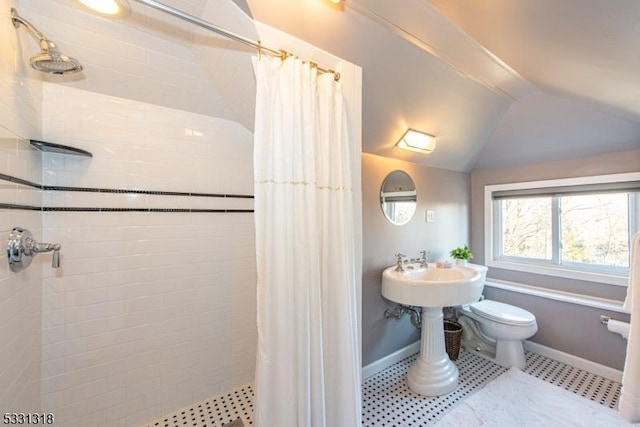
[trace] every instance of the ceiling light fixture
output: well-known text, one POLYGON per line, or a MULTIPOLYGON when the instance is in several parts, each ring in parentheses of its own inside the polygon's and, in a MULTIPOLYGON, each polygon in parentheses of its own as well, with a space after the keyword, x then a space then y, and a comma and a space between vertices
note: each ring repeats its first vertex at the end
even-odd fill
POLYGON ((330 7, 335 9, 338 10, 343 11, 344 9, 345 0, 324 0, 330 7))
POLYGON ((128 14, 130 10, 128 4, 123 0, 79 0, 82 4, 96 12, 104 15, 115 16, 121 16, 124 14, 128 14))
POLYGON ((408 129, 396 145, 400 148, 411 151, 417 152, 423 154, 430 154, 435 150, 436 144, 436 138, 431 135, 411 129, 408 129))

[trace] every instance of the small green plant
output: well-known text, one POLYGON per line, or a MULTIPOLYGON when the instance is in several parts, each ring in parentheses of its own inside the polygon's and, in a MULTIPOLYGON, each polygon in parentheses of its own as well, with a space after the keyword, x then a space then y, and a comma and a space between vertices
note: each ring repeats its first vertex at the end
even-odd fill
POLYGON ((470 249, 467 245, 462 246, 464 247, 458 247, 452 250, 451 249, 450 256, 454 259, 469 260, 473 259, 473 254, 470 249))

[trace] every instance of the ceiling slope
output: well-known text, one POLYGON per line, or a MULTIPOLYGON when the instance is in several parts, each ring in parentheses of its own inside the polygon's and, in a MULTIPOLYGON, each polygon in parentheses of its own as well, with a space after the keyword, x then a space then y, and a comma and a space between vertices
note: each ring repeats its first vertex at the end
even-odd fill
POLYGON ((636 122, 606 113, 587 104, 575 100, 542 93, 538 93, 512 104, 499 123, 473 169, 496 169, 584 157, 619 151, 640 149, 640 125, 636 122))
MULTIPOLYGON (((255 49, 215 34, 208 30, 196 28, 192 45, 192 49, 197 60, 209 79, 223 97, 235 120, 248 129, 253 131, 254 125, 256 88, 256 83, 252 63, 252 57, 255 53, 255 49)), ((225 0, 209 1, 203 9, 201 18, 234 33, 252 40, 258 40, 257 30, 253 21, 244 11, 231 1, 225 0)))
MULTIPOLYGON (((436 167, 460 171, 504 167, 640 148, 640 85, 636 84, 640 69, 640 3, 635 0, 619 0, 614 3, 595 0, 404 0, 400 3, 383 0, 348 0, 342 12, 318 0, 162 0, 169 5, 252 39, 257 38, 256 21, 265 23, 356 64, 363 68, 363 151, 436 167), (408 127, 435 135, 439 141, 435 152, 427 157, 395 148, 395 143, 408 127)), ((251 130, 253 126, 255 83, 251 63, 252 49, 132 1, 133 14, 125 19, 111 20, 90 14, 75 0, 36 3, 26 0, 18 1, 19 8, 68 52, 86 64, 85 73, 55 81, 82 88, 234 120, 251 130)), ((305 59, 305 52, 295 52, 305 59)))
POLYGON ((640 26, 640 2, 633 0, 602 1, 597 0, 428 0, 477 41, 507 63, 528 80, 547 93, 568 97, 591 104, 609 112, 634 120, 640 121, 640 26))
MULTIPOLYGON (((363 152, 402 159, 431 166, 467 172, 475 164, 484 144, 513 98, 482 84, 455 64, 450 64, 424 50, 429 43, 422 40, 407 41, 408 30, 391 31, 385 21, 396 19, 373 20, 364 10, 377 14, 382 3, 368 5, 359 1, 360 10, 356 10, 348 4, 344 11, 335 10, 320 1, 273 0, 268 2, 257 0, 247 0, 252 16, 257 20, 284 31, 358 65, 363 68, 363 152), (435 135, 438 139, 438 146, 433 154, 425 156, 397 149, 394 145, 408 127, 435 135)), ((410 2, 417 8, 410 11, 419 15, 432 13, 432 7, 423 2, 410 2)), ((447 21, 440 21, 441 25, 447 25, 447 21)))

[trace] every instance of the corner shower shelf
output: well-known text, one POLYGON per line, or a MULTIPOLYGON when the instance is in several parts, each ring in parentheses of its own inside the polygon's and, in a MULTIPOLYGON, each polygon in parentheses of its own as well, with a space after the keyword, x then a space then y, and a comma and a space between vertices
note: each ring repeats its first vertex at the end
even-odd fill
POLYGON ((64 145, 57 144, 36 140, 30 139, 30 145, 42 152, 47 152, 61 154, 73 155, 85 157, 93 157, 92 153, 81 149, 64 145))

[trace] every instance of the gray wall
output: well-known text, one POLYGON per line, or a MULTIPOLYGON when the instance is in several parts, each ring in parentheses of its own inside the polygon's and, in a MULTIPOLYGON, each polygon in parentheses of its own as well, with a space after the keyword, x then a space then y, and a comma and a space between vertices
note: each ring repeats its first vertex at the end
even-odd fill
POLYGON ((423 248, 430 252, 430 262, 446 258, 451 248, 468 243, 469 233, 470 183, 468 174, 430 167, 368 154, 362 154, 363 215, 363 275, 362 308, 362 339, 363 365, 370 364, 419 339, 419 334, 406 316, 400 320, 384 319, 384 311, 393 305, 381 297, 381 275, 383 270, 395 262, 394 253, 401 252, 410 257, 417 257, 423 248), (381 185, 387 175, 394 170, 404 170, 414 179, 417 192, 417 210, 410 222, 402 226, 392 225, 383 215, 379 201, 381 185), (425 213, 427 209, 435 211, 435 223, 425 223, 425 213))
MULTIPOLYGON (((598 321, 600 314, 609 314, 602 310, 504 291, 485 287, 485 297, 517 305, 530 311, 538 318, 539 331, 531 340, 540 344, 608 366, 622 370, 627 343, 618 336, 608 332, 598 321)), ((471 174, 471 246, 476 257, 475 262, 485 264, 484 243, 484 185, 631 172, 640 171, 640 150, 633 150, 571 160, 537 164, 514 168, 476 171, 471 174)), ((622 301, 626 294, 626 288, 618 286, 490 268, 488 278, 499 279, 592 296, 622 301)), ((628 321, 628 316, 610 313, 615 318, 628 321)))

